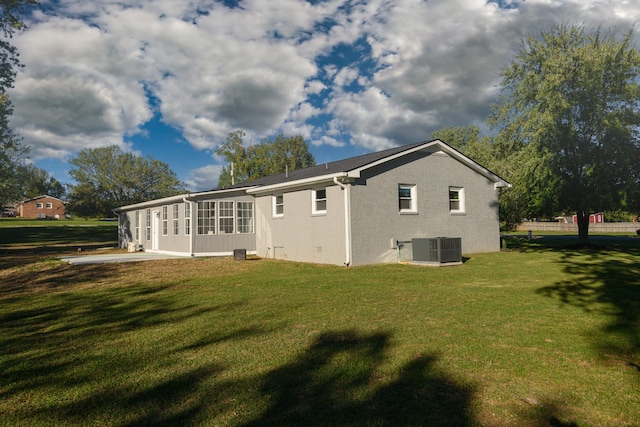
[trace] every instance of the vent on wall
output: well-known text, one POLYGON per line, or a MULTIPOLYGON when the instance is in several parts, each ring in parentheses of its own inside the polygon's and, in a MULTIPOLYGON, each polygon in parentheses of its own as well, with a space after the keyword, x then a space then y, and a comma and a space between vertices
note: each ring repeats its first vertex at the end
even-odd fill
POLYGON ((461 238, 436 237, 438 238, 412 238, 413 261, 435 263, 458 263, 462 262, 461 242, 461 238))

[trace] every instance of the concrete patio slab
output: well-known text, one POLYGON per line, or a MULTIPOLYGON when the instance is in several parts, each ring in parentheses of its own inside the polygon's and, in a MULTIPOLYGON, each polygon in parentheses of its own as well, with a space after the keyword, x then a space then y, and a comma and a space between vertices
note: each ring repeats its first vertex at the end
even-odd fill
POLYGON ((137 252, 135 253, 103 254, 97 255, 86 255, 61 257, 60 259, 73 265, 93 264, 127 262, 132 262, 156 260, 186 258, 185 256, 181 256, 144 252, 137 252))

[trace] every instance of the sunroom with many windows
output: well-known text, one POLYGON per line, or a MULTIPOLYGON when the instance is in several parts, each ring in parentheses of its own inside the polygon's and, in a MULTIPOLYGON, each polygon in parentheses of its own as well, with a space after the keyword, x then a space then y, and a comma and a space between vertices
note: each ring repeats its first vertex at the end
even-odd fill
POLYGON ((250 201, 240 201, 221 200, 217 201, 197 201, 197 235, 203 235, 251 234, 254 233, 254 202, 250 201))

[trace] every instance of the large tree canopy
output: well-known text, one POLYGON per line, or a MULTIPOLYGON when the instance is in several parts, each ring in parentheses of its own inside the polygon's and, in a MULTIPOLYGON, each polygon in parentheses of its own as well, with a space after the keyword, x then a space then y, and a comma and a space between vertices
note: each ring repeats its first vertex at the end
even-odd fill
POLYGON ((130 153, 126 153, 116 146, 82 150, 68 161, 73 167, 69 173, 78 184, 71 188, 69 195, 68 208, 72 213, 83 217, 110 216, 112 209, 149 200, 172 196, 185 191, 184 185, 166 163, 148 157, 141 157, 130 153))
POLYGON ((13 106, 7 94, 8 90, 13 87, 17 70, 20 66, 17 48, 11 43, 11 39, 15 32, 24 28, 21 16, 27 6, 39 4, 36 0, 1 0, 0 5, 0 206, 10 201, 15 201, 20 198, 21 185, 17 171, 28 151, 26 147, 22 146, 19 139, 9 126, 9 119, 13 112, 13 106))
POLYGON ((640 123, 640 53, 632 44, 632 33, 628 33, 619 40, 611 33, 604 34, 598 29, 587 33, 583 27, 560 25, 550 31, 526 37, 512 62, 502 72, 503 95, 490 118, 490 123, 499 130, 496 136, 497 152, 501 162, 513 164, 517 169, 512 176, 503 177, 514 182, 514 176, 523 183, 528 194, 534 194, 541 207, 556 204, 558 208, 578 214, 580 243, 588 244, 588 217, 591 212, 637 207, 640 178, 640 144, 638 131, 640 123))
POLYGON ((226 141, 216 152, 219 156, 223 157, 229 166, 223 168, 218 183, 218 187, 241 183, 262 177, 281 173, 315 165, 315 160, 302 136, 286 137, 280 134, 273 140, 266 139, 255 145, 246 146, 243 139, 245 135, 244 131, 239 130, 230 133, 226 141))
POLYGON ((21 199, 27 199, 43 195, 49 195, 60 199, 64 198, 66 191, 64 185, 57 180, 45 170, 39 168, 32 164, 24 166, 20 166, 17 170, 17 174, 21 183, 20 190, 21 199))

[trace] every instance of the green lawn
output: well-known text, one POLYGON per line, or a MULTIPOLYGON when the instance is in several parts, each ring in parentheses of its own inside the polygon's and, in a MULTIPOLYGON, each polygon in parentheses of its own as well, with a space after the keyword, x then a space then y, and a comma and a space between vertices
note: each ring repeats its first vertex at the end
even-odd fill
POLYGON ((440 268, 394 265, 348 268, 266 260, 182 259, 141 263, 69 266, 56 260, 53 252, 36 258, 6 246, 0 261, 0 397, 0 425, 88 425, 335 426, 480 425, 500 426, 585 425, 610 426, 637 425, 640 405, 640 239, 609 239, 599 249, 576 251, 567 240, 532 239, 511 236, 504 252, 469 256, 463 266, 440 268))
POLYGON ((117 221, 83 220, 45 220, 14 218, 0 218, 0 246, 15 245, 34 246, 67 245, 74 244, 78 246, 87 245, 91 247, 110 245, 115 246, 117 242, 117 221))

